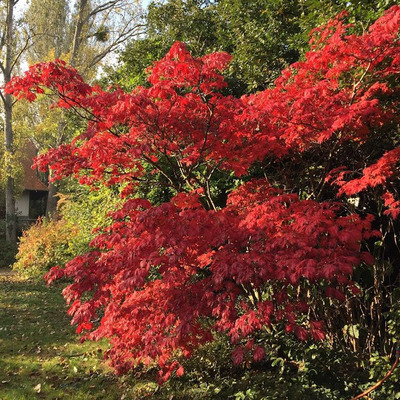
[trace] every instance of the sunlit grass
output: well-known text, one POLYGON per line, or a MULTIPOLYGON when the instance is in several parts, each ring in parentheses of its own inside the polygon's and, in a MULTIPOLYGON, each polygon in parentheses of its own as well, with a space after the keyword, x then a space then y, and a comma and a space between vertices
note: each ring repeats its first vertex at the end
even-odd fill
POLYGON ((21 279, 16 276, 8 276, 0 275, 0 400, 62 399, 122 399, 126 389, 107 366, 103 359, 103 354, 107 347, 107 342, 98 343, 88 342, 80 344, 66 312, 66 306, 61 294, 61 286, 48 287, 41 283, 33 282, 21 279))
MULTIPOLYGON (((210 346, 199 353, 187 368, 188 373, 181 378, 173 378, 160 388, 156 382, 157 370, 150 367, 122 377, 116 377, 103 359, 103 355, 108 346, 106 341, 80 343, 74 327, 71 326, 65 302, 61 295, 62 285, 48 287, 44 283, 26 280, 14 275, 6 277, 0 269, 0 400, 67 399, 137 400, 142 399, 173 400, 207 399, 235 399, 234 392, 248 387, 247 378, 231 376, 232 370, 216 381, 215 373, 218 369, 209 361, 218 359, 222 355, 218 346, 210 346), (225 390, 221 398, 220 385, 225 390)), ((224 359, 229 356, 229 352, 224 352, 224 359)))

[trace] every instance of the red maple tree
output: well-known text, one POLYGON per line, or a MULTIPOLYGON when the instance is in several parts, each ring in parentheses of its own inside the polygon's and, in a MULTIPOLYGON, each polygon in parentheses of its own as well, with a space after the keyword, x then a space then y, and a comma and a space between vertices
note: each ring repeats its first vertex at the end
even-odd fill
POLYGON ((50 92, 58 96, 57 106, 74 109, 88 119, 87 129, 72 141, 38 158, 37 165, 44 170, 51 167, 55 179, 73 175, 86 185, 124 185, 125 203, 113 215, 113 223, 92 241, 92 251, 69 262, 65 267, 52 269, 46 277, 49 282, 66 275, 75 281, 62 292, 71 306, 72 323, 89 339, 109 338, 112 346, 108 354, 118 373, 125 372, 139 363, 159 362, 161 380, 167 380, 174 370, 179 377, 184 371, 176 356, 189 357, 198 346, 213 339, 213 331, 228 334, 235 347, 232 359, 239 364, 249 352, 257 362, 264 358, 264 348, 254 340, 264 326, 283 326, 300 339, 324 340, 326 332, 322 315, 311 309, 310 287, 321 296, 343 301, 348 292, 356 293, 358 288, 352 281, 353 268, 361 263, 372 263, 372 255, 362 248, 362 241, 381 234, 371 228, 375 216, 349 208, 347 197, 371 190, 385 201, 386 213, 395 219, 400 211, 397 192, 399 151, 394 133, 398 125, 400 56, 399 32, 400 7, 394 6, 362 35, 349 34, 342 14, 312 34, 311 49, 303 60, 283 71, 274 88, 240 98, 222 95, 222 91, 227 85, 222 74, 231 60, 227 53, 215 53, 199 58, 192 57, 182 43, 175 43, 167 55, 150 68, 149 88, 138 87, 131 94, 114 87, 108 91, 86 84, 74 69, 59 61, 34 65, 24 76, 15 78, 7 87, 8 92, 32 102, 39 93, 50 92), (145 164, 151 167, 175 193, 171 201, 155 206, 145 199, 135 198, 135 188, 153 176, 143 169, 145 164), (231 171, 242 183, 231 191, 225 204, 219 204, 213 192, 219 171, 231 171), (251 179, 250 168, 256 163, 263 165, 265 178, 251 179))

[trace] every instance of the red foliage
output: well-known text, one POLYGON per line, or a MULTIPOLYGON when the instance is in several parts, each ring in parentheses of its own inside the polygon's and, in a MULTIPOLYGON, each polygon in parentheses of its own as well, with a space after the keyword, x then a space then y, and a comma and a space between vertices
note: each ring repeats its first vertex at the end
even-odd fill
MULTIPOLYGON (((312 49, 305 59, 284 71, 273 89, 239 99, 219 93, 227 85, 221 74, 231 58, 225 53, 216 53, 200 58, 193 58, 182 43, 176 43, 165 57, 151 68, 150 88, 139 87, 129 94, 118 89, 108 92, 86 85, 75 71, 60 62, 40 64, 30 68, 24 77, 14 78, 7 88, 9 93, 32 100, 47 87, 60 97, 58 106, 78 108, 90 118, 87 131, 68 144, 39 157, 37 164, 42 169, 53 168, 55 179, 74 174, 87 184, 128 182, 125 205, 113 215, 114 222, 91 243, 94 250, 69 262, 63 270, 53 269, 46 277, 49 282, 62 276, 72 277, 75 281, 64 290, 64 296, 72 305, 69 312, 79 331, 92 330, 86 336, 92 339, 108 337, 112 344, 109 356, 118 373, 126 372, 138 362, 157 361, 161 371, 160 380, 166 380, 174 370, 179 377, 185 372, 174 357, 179 354, 189 357, 197 346, 213 339, 211 331, 225 332, 236 346, 232 357, 236 364, 243 362, 246 352, 252 352, 255 361, 261 361, 265 351, 252 340, 265 324, 282 323, 301 340, 323 340, 325 336, 323 321, 305 321, 310 301, 300 289, 304 284, 312 285, 324 295, 343 302, 347 289, 354 290, 351 277, 354 266, 370 259, 370 255, 361 251, 359 243, 375 234, 371 227, 373 217, 348 214, 339 203, 300 199, 298 195, 271 186, 266 180, 253 180, 240 186, 229 195, 227 206, 221 209, 214 206, 209 184, 216 169, 231 170, 238 176, 248 173, 250 165, 268 156, 277 159, 303 153, 327 144, 334 150, 349 143, 365 143, 375 130, 398 119, 400 51, 399 44, 400 7, 393 7, 362 36, 349 35, 340 17, 315 33, 312 49), (170 202, 155 206, 142 199, 129 199, 135 184, 144 178, 143 161, 153 166, 178 193, 170 202), (101 322, 91 327, 100 315, 101 322), (89 292, 91 300, 82 300, 89 292)), ((394 148, 366 164, 360 178, 345 182, 346 166, 326 173, 324 177, 341 186, 339 194, 351 195, 380 185, 385 189, 397 179, 398 148, 394 148)), ((399 201, 387 192, 385 200, 394 217, 398 215, 399 201)))
MULTIPOLYGON (((174 200, 157 207, 150 207, 138 199, 128 200, 121 211, 114 213, 115 222, 106 232, 95 239, 91 246, 99 249, 68 263, 63 271, 65 276, 74 278, 75 282, 64 290, 64 297, 73 304, 70 310, 74 323, 86 329, 88 323, 104 313, 101 324, 90 334, 90 338, 109 337, 113 346, 110 355, 117 371, 124 372, 133 365, 133 359, 156 359, 166 372, 170 366, 167 362, 178 349, 189 354, 200 344, 212 340, 211 330, 226 332, 234 344, 250 338, 265 326, 276 320, 276 311, 281 310, 281 319, 288 319, 299 339, 306 339, 308 335, 306 328, 296 325, 296 318, 308 310, 307 303, 297 306, 289 296, 277 296, 268 300, 261 298, 265 287, 278 281, 283 292, 288 285, 297 286, 305 279, 311 282, 323 280, 338 285, 348 284, 353 267, 361 262, 360 244, 364 230, 370 230, 370 220, 363 220, 355 215, 337 217, 337 205, 322 204, 281 193, 264 182, 251 182, 232 193, 227 207, 219 211, 205 210, 194 195, 193 201, 180 203, 174 200), (93 299, 82 304, 78 301, 85 293, 94 291, 93 299), (200 324, 205 317, 214 322, 212 326, 200 324), (149 280, 152 273, 157 277, 149 280)), ((321 340, 323 333, 314 323, 311 329, 312 336, 321 340)), ((242 352, 238 349, 234 354, 235 362, 239 362, 242 352)), ((254 360, 259 360, 261 351, 254 352, 254 360)), ((46 279, 53 279, 51 271, 46 279)))

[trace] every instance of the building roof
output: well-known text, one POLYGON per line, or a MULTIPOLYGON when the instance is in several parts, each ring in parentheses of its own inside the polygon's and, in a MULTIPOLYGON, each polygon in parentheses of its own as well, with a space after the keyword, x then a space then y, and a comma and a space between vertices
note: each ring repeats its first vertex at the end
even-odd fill
POLYGON ((44 191, 48 191, 47 186, 43 182, 39 180, 37 170, 33 170, 31 167, 33 163, 33 158, 37 156, 37 149, 34 143, 29 139, 26 144, 25 155, 22 161, 24 172, 24 182, 23 180, 24 189, 29 190, 44 191))

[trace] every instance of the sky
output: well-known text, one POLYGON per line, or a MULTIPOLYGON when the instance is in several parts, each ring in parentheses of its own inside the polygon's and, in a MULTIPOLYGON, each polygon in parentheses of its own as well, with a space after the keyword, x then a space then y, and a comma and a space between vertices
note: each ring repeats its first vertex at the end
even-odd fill
MULTIPOLYGON (((29 3, 29 0, 19 0, 17 4, 17 12, 21 12, 24 8, 26 8, 29 3)), ((141 2, 144 8, 148 8, 147 7, 150 3, 153 0, 141 0, 141 2)), ((70 4, 72 7, 74 3, 75 5, 76 0, 70 0, 70 4)), ((58 0, 54 0, 56 1, 58 0)))

